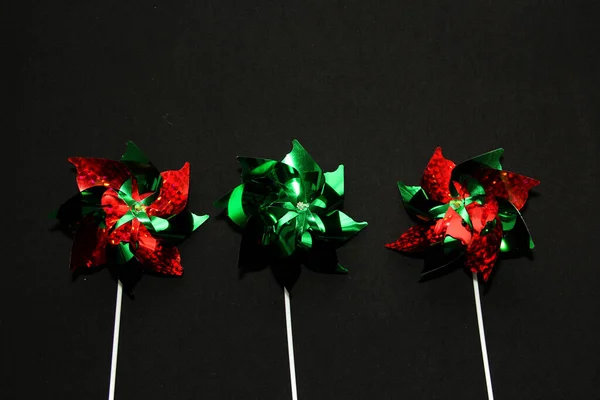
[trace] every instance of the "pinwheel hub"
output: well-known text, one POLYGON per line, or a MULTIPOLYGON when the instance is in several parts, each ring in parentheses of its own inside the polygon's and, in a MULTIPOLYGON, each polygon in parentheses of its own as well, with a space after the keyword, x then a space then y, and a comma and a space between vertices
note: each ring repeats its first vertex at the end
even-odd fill
POLYGON ((449 203, 452 208, 456 210, 457 209, 463 206, 463 199, 452 199, 449 203))
POLYGON ((300 211, 305 211, 309 208, 310 204, 301 201, 296 204, 296 208, 300 211))

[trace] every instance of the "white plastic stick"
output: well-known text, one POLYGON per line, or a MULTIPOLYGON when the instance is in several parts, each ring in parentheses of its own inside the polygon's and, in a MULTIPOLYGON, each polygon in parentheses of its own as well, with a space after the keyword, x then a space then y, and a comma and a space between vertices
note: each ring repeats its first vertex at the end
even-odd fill
POLYGON ((478 278, 477 273, 472 274, 473 279, 473 283, 474 293, 477 315, 481 348, 485 374, 488 397, 489 400, 494 400, 492 385, 491 376, 488 357, 487 350, 483 320, 481 303, 480 298, 478 278))
POLYGON ((296 383, 295 363, 294 358, 293 336, 292 333, 292 322, 290 300, 290 296, 288 291, 284 286, 284 298, 286 318, 286 325, 288 344, 289 363, 290 369, 290 375, 292 398, 294 400, 298 399, 296 383))
POLYGON ((108 395, 109 400, 114 400, 115 392, 116 375, 117 365, 118 352, 119 338, 120 326, 121 310, 123 287, 121 281, 118 281, 117 293, 116 297, 115 320, 114 324, 113 345, 112 349, 111 370, 110 374, 109 397, 108 395))

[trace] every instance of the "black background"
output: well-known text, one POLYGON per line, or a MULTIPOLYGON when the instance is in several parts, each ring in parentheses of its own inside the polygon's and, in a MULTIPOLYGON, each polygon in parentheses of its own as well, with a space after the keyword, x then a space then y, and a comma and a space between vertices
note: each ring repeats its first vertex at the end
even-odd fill
MULTIPOLYGON (((186 160, 192 164, 190 207, 195 213, 217 215, 212 202, 240 182, 236 155, 281 158, 291 149, 291 138, 298 138, 325 170, 346 164, 346 213, 370 225, 337 253, 350 272, 348 277, 304 272, 291 293, 299 399, 485 399, 485 385, 470 276, 460 271, 426 283, 418 283, 422 262, 382 248, 412 224, 401 206, 395 182, 399 179, 416 184, 435 146, 442 146, 447 157, 459 161, 498 147, 505 147, 504 168, 542 180, 524 213, 537 246, 534 257, 502 261, 482 302, 496 399, 598 399, 598 315, 597 214, 599 71, 597 8, 580 1, 369 1, 124 1, 106 0, 5 3, 6 61, 18 65, 13 99, 15 128, 5 128, 18 146, 5 144, 3 237, 0 396, 4 399, 103 399, 107 397, 116 286, 107 270, 71 281, 68 264, 71 240, 55 231, 47 215, 76 191, 68 156, 120 157, 126 140, 134 140, 160 169, 178 169, 186 160)), ((238 278, 237 255, 240 237, 226 222, 211 218, 181 248, 186 273, 181 280, 145 276, 137 287, 135 300, 123 300, 117 399, 290 399, 282 291, 268 270, 238 278)))

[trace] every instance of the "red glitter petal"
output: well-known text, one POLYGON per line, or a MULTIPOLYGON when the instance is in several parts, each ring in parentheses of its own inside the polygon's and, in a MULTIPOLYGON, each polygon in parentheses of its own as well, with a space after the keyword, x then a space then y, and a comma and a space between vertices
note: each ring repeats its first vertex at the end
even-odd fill
POLYGON ((187 204, 189 188, 190 165, 187 161, 179 171, 166 171, 161 173, 162 179, 159 195, 155 201, 146 209, 149 216, 156 216, 166 218, 178 214, 184 210, 187 204))
POLYGON ((151 270, 162 274, 180 276, 184 273, 181 264, 181 258, 178 249, 174 246, 163 245, 160 241, 156 240, 144 226, 140 224, 137 236, 137 240, 138 247, 135 252, 136 257, 144 267, 151 270))
POLYGON ((484 281, 487 281, 497 260, 500 250, 501 241, 503 236, 502 224, 499 218, 497 218, 495 228, 486 235, 481 235, 478 233, 473 233, 473 238, 469 246, 467 247, 465 265, 473 272, 483 273, 484 281))
POLYGON ((125 214, 129 211, 129 207, 124 201, 120 199, 117 192, 113 190, 107 190, 103 195, 101 201, 102 207, 106 214, 105 220, 106 224, 109 229, 125 214))
POLYGON ((77 168, 77 183, 80 191, 96 186, 102 186, 115 189, 119 189, 123 182, 130 177, 129 171, 123 163, 111 160, 99 158, 89 158, 73 157, 68 159, 77 168))
POLYGON ((435 151, 426 168, 423 174, 421 185, 423 189, 431 199, 445 203, 447 203, 451 200, 451 196, 449 188, 452 170, 455 166, 455 163, 443 157, 441 147, 438 147, 435 151))
POLYGON ((474 231, 478 233, 482 231, 485 227, 487 223, 496 219, 498 212, 498 203, 494 197, 487 197, 484 206, 476 202, 469 204, 466 208, 470 218, 472 226, 474 231))
POLYGON ((106 229, 99 228, 91 217, 86 217, 79 225, 74 240, 70 261, 71 272, 80 267, 94 267, 102 265, 106 263, 106 252, 107 236, 106 229))
POLYGON ((437 221, 436 227, 436 231, 441 233, 446 236, 449 236, 455 239, 460 240, 462 244, 467 245, 472 241, 472 235, 470 231, 467 227, 463 225, 463 219, 455 210, 450 207, 447 211, 443 219, 437 221))
POLYGON ((108 236, 110 245, 115 245, 121 242, 128 242, 130 243, 134 241, 134 235, 140 224, 139 219, 135 218, 129 222, 122 225, 112 231, 108 236))
POLYGON ((485 191, 488 196, 494 196, 506 199, 510 202, 519 210, 524 206, 528 198, 528 193, 530 189, 538 185, 539 181, 526 176, 507 171, 503 171, 482 167, 472 172, 473 177, 481 183, 485 191))
POLYGON ((444 234, 437 234, 435 231, 435 225, 415 225, 402 234, 396 242, 386 244, 385 247, 405 252, 416 252, 425 250, 429 246, 442 240, 443 240, 444 234))

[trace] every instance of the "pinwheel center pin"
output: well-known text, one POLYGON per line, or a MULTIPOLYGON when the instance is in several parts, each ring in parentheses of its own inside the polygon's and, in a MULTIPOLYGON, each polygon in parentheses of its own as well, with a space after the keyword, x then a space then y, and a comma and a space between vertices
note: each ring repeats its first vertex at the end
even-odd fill
POLYGON ((455 210, 459 208, 463 205, 463 200, 461 199, 454 199, 450 201, 450 206, 455 210))
POLYGON ((133 211, 137 213, 145 211, 146 208, 147 207, 139 203, 137 203, 132 207, 133 209, 133 211))
POLYGON ((296 208, 300 211, 306 211, 309 207, 310 206, 309 203, 306 203, 301 201, 296 204, 296 208))

